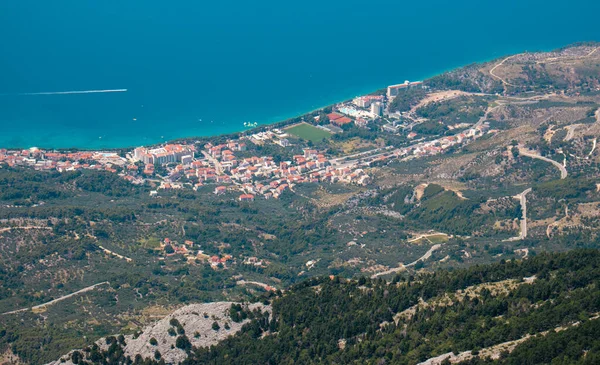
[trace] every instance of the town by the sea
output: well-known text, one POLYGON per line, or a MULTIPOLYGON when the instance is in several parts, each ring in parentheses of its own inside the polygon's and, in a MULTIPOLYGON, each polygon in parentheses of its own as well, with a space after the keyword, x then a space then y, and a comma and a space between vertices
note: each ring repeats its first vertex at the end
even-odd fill
POLYGON ((272 123, 406 80, 420 80, 459 66, 524 51, 548 50, 575 42, 600 40, 597 18, 600 13, 600 2, 592 0, 511 0, 499 2, 472 0, 456 2, 442 0, 416 1, 353 0, 305 1, 193 1, 95 1, 65 0, 60 2, 21 0, 0 2, 0 148, 28 147, 97 149, 147 145, 184 137, 219 135, 246 129, 248 125, 272 123))

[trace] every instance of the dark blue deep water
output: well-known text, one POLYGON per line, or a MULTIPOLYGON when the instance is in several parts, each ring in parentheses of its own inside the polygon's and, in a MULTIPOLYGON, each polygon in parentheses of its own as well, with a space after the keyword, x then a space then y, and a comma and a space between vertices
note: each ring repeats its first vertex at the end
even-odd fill
POLYGON ((242 130, 244 121, 273 122, 394 83, 425 78, 451 68, 520 51, 547 50, 579 41, 600 41, 600 0, 415 1, 353 0, 256 1, 146 0, 5 0, 0 2, 0 95, 0 147, 71 147, 90 148, 121 147, 148 144, 181 137, 218 134, 242 130), (24 96, 15 94, 24 93, 99 89, 129 89, 123 93, 24 96))

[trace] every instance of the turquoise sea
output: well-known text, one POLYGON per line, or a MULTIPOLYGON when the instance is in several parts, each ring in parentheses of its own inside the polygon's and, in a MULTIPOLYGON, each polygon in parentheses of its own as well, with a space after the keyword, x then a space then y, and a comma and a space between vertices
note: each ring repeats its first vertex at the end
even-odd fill
POLYGON ((244 121, 271 123, 398 82, 421 79, 458 66, 527 50, 547 50, 579 41, 600 41, 600 1, 594 0, 470 0, 390 1, 320 0, 291 1, 107 0, 64 0, 58 1, 4 0, 0 5, 0 147, 107 148, 148 144, 181 137, 213 135, 242 130, 244 121), (16 95, 20 93, 53 92, 103 89, 128 89, 118 93, 44 95, 16 95))

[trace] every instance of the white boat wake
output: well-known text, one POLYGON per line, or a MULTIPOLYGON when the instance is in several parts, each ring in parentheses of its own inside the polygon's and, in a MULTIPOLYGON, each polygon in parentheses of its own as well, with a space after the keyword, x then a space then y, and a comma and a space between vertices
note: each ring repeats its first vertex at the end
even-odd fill
MULTIPOLYGON (((23 96, 49 95, 60 95, 83 94, 106 93, 112 93, 127 92, 127 89, 107 89, 105 90, 89 90, 71 91, 49 92, 24 93, 13 94, 11 95, 23 96)), ((11 94, 3 94, 5 95, 9 95, 11 94)))

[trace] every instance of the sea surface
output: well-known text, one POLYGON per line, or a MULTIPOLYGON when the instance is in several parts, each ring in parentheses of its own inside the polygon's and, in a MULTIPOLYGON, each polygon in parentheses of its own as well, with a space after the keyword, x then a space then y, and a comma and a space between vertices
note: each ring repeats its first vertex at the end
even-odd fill
POLYGON ((522 51, 547 50, 580 41, 600 41, 600 0, 411 1, 297 0, 217 1, 185 0, 63 0, 59 1, 5 0, 0 3, 0 148, 14 147, 77 148, 95 149, 145 145, 182 137, 205 136, 244 130, 243 122, 271 123, 406 80, 420 80, 459 66, 522 51), (18 95, 23 93, 56 92, 126 88, 127 92, 45 95, 18 95))

